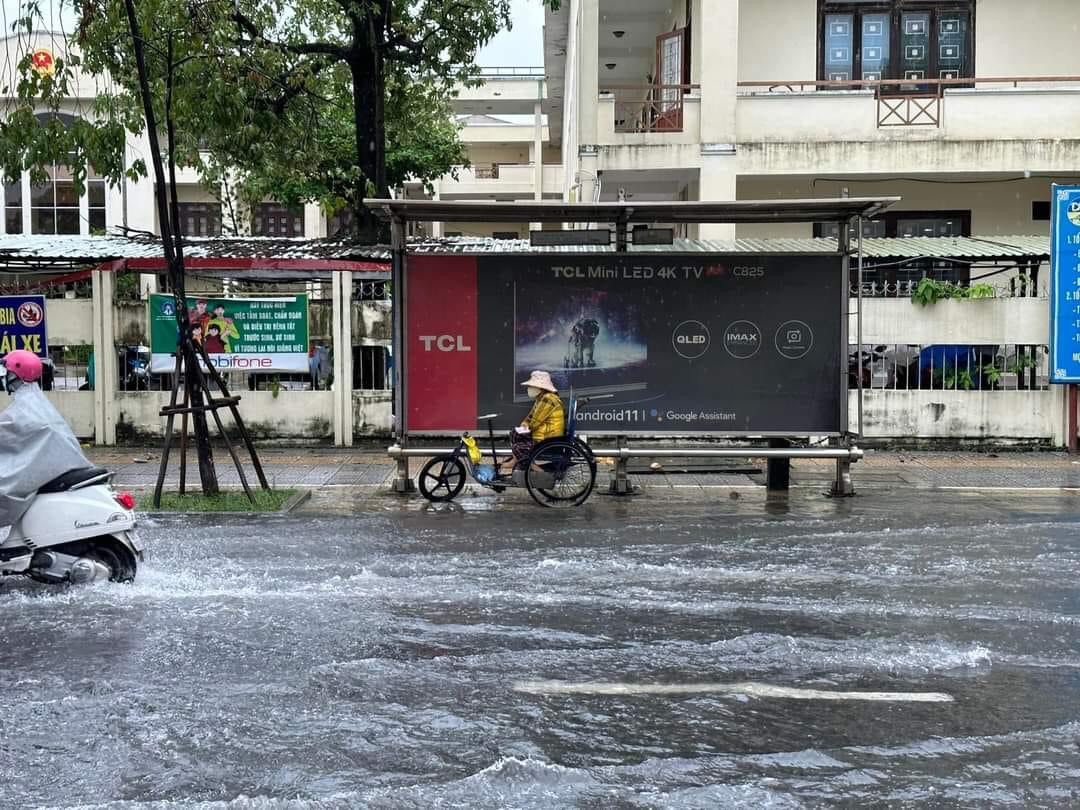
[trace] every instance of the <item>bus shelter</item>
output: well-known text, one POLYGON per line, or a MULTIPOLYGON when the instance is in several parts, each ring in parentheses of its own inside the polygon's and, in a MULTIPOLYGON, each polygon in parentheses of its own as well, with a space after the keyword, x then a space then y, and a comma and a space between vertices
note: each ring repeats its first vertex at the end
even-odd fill
MULTIPOLYGON (((614 492, 628 491, 626 459, 651 455, 836 459, 833 495, 851 495, 850 465, 862 456, 848 419, 849 290, 854 271, 861 304, 861 235, 861 219, 877 215, 899 198, 843 198, 774 201, 601 203, 374 200, 367 204, 391 222, 394 301, 394 421, 399 492, 411 489, 407 458, 431 454, 433 448, 413 446, 412 440, 476 430, 478 413, 501 413, 499 428, 511 428, 528 412, 528 400, 519 384, 534 368, 550 372, 563 394, 604 395, 579 414, 578 431, 598 440, 594 453, 617 459, 614 492), (805 240, 793 240, 789 249, 776 240, 708 243, 706 251, 680 252, 671 236, 675 227, 706 223, 836 223, 840 237, 808 251, 805 240), (498 243, 409 245, 404 237, 411 222, 478 222, 557 224, 558 230, 533 230, 530 244, 523 249, 498 243), (635 439, 699 440, 706 438, 733 440, 723 445, 665 448, 662 453, 628 444, 635 439), (827 446, 808 446, 809 437, 827 437, 827 446), (613 448, 598 444, 614 438, 613 448)), ((861 346, 861 306, 856 313, 856 343, 861 346)))

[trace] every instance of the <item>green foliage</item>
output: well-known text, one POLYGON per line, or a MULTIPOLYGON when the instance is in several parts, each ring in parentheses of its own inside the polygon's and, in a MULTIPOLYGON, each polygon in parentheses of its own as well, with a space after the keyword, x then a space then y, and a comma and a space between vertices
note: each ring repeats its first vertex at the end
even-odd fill
POLYGON ((992 386, 997 386, 1001 379, 1002 374, 1000 369, 996 363, 983 364, 981 368, 983 379, 992 386))
POLYGON ((1007 369, 1009 373, 1019 374, 1028 369, 1036 368, 1038 364, 1037 358, 1032 355, 1017 355, 1009 365, 1007 369))
POLYGON ((912 295, 912 303, 924 306, 932 304, 945 299, 985 299, 994 298, 996 294, 995 288, 991 284, 977 283, 966 287, 925 277, 920 281, 912 295))
MULTIPOLYGON (((510 23, 510 0, 203 0, 133 0, 142 24, 154 114, 163 123, 170 112, 175 125, 175 144, 160 144, 180 168, 192 166, 215 195, 226 180, 247 206, 270 197, 292 206, 318 200, 329 213, 346 207, 363 212, 362 199, 414 178, 427 184, 466 161, 449 105, 457 86, 478 84, 475 58, 479 48, 510 23)), ((79 194, 90 164, 113 184, 147 174, 143 160, 124 165, 126 133, 141 133, 144 121, 131 39, 123 0, 58 0, 56 12, 79 20, 54 76, 42 78, 30 69, 28 52, 6 92, 15 94, 0 123, 0 171, 9 179, 28 168, 38 182, 52 163, 72 163, 79 194), (67 127, 56 119, 38 119, 35 112, 65 110, 80 73, 100 78, 97 98, 67 127)), ((44 24, 38 0, 22 0, 16 29, 25 34, 44 24)), ((557 9, 559 0, 536 0, 557 9)))

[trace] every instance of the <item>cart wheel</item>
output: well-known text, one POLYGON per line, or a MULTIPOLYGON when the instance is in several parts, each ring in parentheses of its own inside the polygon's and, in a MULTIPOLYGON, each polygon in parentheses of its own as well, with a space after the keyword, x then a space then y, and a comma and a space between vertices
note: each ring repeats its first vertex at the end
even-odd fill
POLYGON ((576 506, 585 502, 593 490, 596 476, 596 463, 591 451, 577 439, 557 438, 542 442, 533 450, 526 468, 525 483, 531 496, 539 505, 558 508, 576 506))
POLYGON ((421 494, 430 501, 437 502, 451 501, 460 493, 465 483, 466 471, 461 461, 456 456, 438 456, 428 461, 422 469, 418 477, 418 484, 421 494))

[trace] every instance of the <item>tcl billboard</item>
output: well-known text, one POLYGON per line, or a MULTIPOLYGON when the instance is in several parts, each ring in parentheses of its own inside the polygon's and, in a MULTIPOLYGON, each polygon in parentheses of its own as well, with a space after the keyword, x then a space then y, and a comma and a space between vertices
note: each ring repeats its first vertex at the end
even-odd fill
POLYGON ((627 434, 832 434, 841 432, 846 299, 841 258, 837 255, 598 254, 585 255, 528 254, 474 257, 425 255, 408 257, 406 268, 406 432, 451 432, 475 428, 478 413, 499 412, 503 426, 519 423, 530 405, 520 384, 534 368, 550 372, 562 394, 612 394, 579 411, 579 431, 627 434))

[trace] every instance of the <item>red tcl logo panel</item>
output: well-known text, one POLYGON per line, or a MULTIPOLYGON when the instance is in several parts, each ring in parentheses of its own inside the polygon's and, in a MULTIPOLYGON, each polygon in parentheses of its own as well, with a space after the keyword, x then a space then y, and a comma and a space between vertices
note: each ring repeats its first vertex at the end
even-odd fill
POLYGON ((456 431, 475 427, 477 411, 477 266, 473 257, 413 256, 407 259, 406 272, 407 306, 406 310, 407 376, 406 428, 411 431, 456 431))

